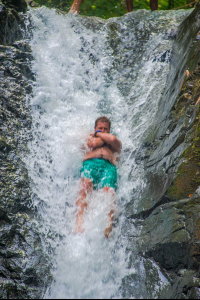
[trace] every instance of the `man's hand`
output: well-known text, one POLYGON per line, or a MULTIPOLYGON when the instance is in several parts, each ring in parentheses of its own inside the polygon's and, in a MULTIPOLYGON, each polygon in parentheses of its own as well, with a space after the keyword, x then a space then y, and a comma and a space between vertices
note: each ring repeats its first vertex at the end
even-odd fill
POLYGON ((99 137, 95 137, 95 132, 94 132, 90 134, 90 138, 87 139, 87 145, 89 149, 94 149, 103 147, 104 143, 105 144, 103 140, 99 137))

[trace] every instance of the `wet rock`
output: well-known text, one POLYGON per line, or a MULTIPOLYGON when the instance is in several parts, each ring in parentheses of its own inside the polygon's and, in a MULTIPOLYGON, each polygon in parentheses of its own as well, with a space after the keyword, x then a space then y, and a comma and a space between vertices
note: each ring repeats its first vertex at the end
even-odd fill
MULTIPOLYGON (((172 54, 171 70, 169 74, 166 90, 160 103, 160 108, 155 123, 151 129, 145 145, 140 151, 138 159, 140 161, 144 157, 145 165, 147 176, 147 189, 140 202, 138 209, 138 213, 143 211, 150 210, 159 202, 171 184, 174 178, 178 168, 181 163, 182 158, 181 156, 193 138, 192 132, 194 131, 195 123, 198 116, 198 104, 195 97, 200 93, 197 87, 200 75, 200 71, 198 63, 200 60, 200 53, 199 51, 200 45, 199 41, 193 43, 200 28, 200 17, 199 19, 200 10, 199 5, 186 20, 181 24, 172 54), (184 60, 180 59, 178 49, 182 49, 184 60), (186 70, 189 70, 190 76, 188 77, 184 75, 186 70), (185 33, 185 37, 190 36, 190 41, 183 38, 185 33), (187 25, 191 22, 191 27, 187 25), (177 75, 177 79, 172 77, 177 75), (181 85, 182 88, 180 92, 181 85)), ((190 196, 185 194, 184 197, 190 196)))
POLYGON ((9 146, 5 138, 6 137, 0 137, 0 151, 3 152, 8 152, 12 150, 10 149, 12 149, 10 145, 9 146))
POLYGON ((27 6, 26 1, 24 0, 2 0, 2 2, 5 6, 9 8, 13 8, 18 12, 26 12, 27 6))
POLYGON ((22 28, 26 27, 23 21, 22 15, 18 14, 18 12, 25 11, 27 7, 26 2, 22 0, 10 1, 5 0, 1 2, 0 3, 0 44, 11 44, 15 42, 17 40, 19 40, 23 38, 22 28))
POLYGON ((200 118, 199 106, 200 82, 200 70, 199 66, 200 60, 200 45, 196 37, 200 29, 200 5, 196 9, 181 25, 177 34, 177 39, 174 46, 171 63, 171 69, 167 86, 160 104, 160 111, 157 116, 154 134, 149 135, 147 142, 141 150, 139 160, 143 157, 147 176, 147 188, 141 200, 136 214, 132 213, 130 207, 128 217, 138 226, 142 225, 141 236, 136 238, 140 253, 143 257, 152 259, 156 262, 160 269, 169 279, 170 285, 163 292, 161 298, 170 299, 188 299, 192 297, 199 299, 200 278, 199 274, 200 266, 200 248, 199 244, 200 232, 199 226, 200 222, 200 197, 198 188, 200 184, 199 178, 200 170, 200 156, 199 152, 200 128, 199 122, 200 118), (180 48, 184 53, 180 56, 180 48))
POLYGON ((172 270, 176 272, 182 269, 199 269, 199 262, 198 254, 200 250, 199 245, 199 225, 200 220, 199 213, 200 207, 198 194, 194 198, 182 200, 162 205, 155 209, 149 217, 144 221, 143 226, 144 226, 143 230, 141 248, 141 252, 148 257, 152 257, 166 270, 172 270), (145 249, 146 245, 148 245, 148 249, 145 249))
POLYGON ((35 8, 39 7, 39 4, 32 0, 26 0, 26 3, 31 7, 35 8))
POLYGON ((166 288, 161 295, 160 299, 199 299, 200 297, 200 279, 196 276, 196 272, 192 271, 184 270, 182 270, 182 274, 179 274, 176 281, 170 288, 166 288))
POLYGON ((27 151, 27 142, 30 138, 29 132, 31 125, 31 117, 27 100, 32 91, 32 87, 31 80, 34 80, 34 76, 31 70, 31 50, 28 44, 24 41, 29 33, 27 32, 25 24, 26 15, 20 14, 17 12, 25 12, 27 5, 23 0, 6 1, 0 2, 0 167, 1 171, 0 178, 0 299, 15 298, 41 298, 45 290, 49 278, 49 270, 50 266, 43 252, 42 243, 34 220, 35 216, 31 198, 29 177, 24 163, 21 158, 27 151))

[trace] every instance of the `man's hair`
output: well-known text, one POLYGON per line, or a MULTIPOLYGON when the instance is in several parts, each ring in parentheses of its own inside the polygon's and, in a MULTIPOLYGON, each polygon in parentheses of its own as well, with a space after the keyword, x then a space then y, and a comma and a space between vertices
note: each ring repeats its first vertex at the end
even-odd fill
POLYGON ((97 126, 98 122, 107 123, 109 124, 109 130, 111 127, 111 121, 105 116, 101 116, 103 117, 99 117, 95 122, 95 129, 97 126))

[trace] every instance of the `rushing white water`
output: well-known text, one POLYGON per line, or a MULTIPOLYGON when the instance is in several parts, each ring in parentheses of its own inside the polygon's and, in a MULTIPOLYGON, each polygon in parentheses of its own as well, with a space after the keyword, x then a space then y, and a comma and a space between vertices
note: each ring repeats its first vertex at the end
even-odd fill
MULTIPOLYGON (((32 132, 33 138, 29 145, 30 151, 26 161, 32 181, 33 199, 41 217, 40 224, 43 239, 52 261, 53 282, 45 297, 56 298, 117 298, 122 296, 120 287, 123 279, 127 276, 137 274, 145 281, 145 272, 143 264, 139 258, 134 257, 134 264, 128 267, 129 255, 126 250, 127 242, 126 233, 122 230, 124 221, 124 210, 127 203, 134 199, 136 208, 142 190, 145 186, 143 166, 136 164, 134 154, 140 147, 145 139, 145 134, 152 121, 157 109, 160 96, 164 89, 169 67, 167 62, 153 61, 154 58, 171 48, 172 41, 164 38, 162 33, 153 34, 146 43, 142 60, 137 62, 134 70, 124 66, 125 71, 130 73, 130 79, 137 70, 137 78, 127 80, 131 86, 127 96, 123 95, 118 85, 125 80, 121 71, 113 68, 114 56, 114 51, 108 43, 108 29, 109 21, 104 23, 99 30, 94 31, 85 27, 81 18, 69 15, 58 15, 56 11, 42 8, 31 11, 33 28, 33 36, 31 43, 34 59, 32 66, 36 77, 34 85, 34 95, 31 101, 33 124, 32 132), (112 131, 122 141, 123 150, 119 167, 119 185, 116 197, 117 207, 116 220, 111 237, 108 241, 104 235, 110 199, 100 191, 95 191, 89 200, 89 207, 86 213, 84 222, 85 232, 81 235, 74 235, 75 219, 75 204, 79 187, 79 172, 82 160, 81 146, 87 136, 93 130, 95 118, 105 114, 112 120, 112 131)), ((136 280, 132 285, 131 297, 144 297, 148 295, 143 283, 136 280)), ((124 21, 116 20, 120 26, 128 30, 124 21)), ((170 13, 171 23, 176 22, 175 13, 170 13)), ((165 284, 166 279, 160 274, 160 283, 165 284)), ((126 49, 125 44, 123 51, 117 55, 125 55, 126 49)), ((131 38, 124 38, 128 44, 131 38)), ((134 227, 128 230, 134 231, 134 227)))

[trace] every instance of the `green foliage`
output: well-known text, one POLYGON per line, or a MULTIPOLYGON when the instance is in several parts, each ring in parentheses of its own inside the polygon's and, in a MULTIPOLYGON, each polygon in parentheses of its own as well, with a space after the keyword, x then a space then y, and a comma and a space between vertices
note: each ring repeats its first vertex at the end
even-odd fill
POLYGON ((81 7, 80 15, 81 14, 91 16, 97 16, 103 18, 108 18, 113 17, 120 16, 124 15, 127 11, 126 6, 121 0, 101 0, 91 1, 85 0, 81 7))
MULTIPOLYGON (((121 16, 127 13, 126 0, 84 0, 84 1, 81 7, 80 14, 90 16, 95 16, 107 19, 108 18, 121 16)), ((70 8, 74 0, 34 0, 40 5, 44 5, 48 7, 52 7, 60 9, 64 11, 69 11, 70 8)), ((159 10, 164 10, 176 8, 183 7, 189 4, 193 0, 159 0, 159 10)), ((133 0, 133 6, 134 10, 141 9, 150 9, 150 0, 133 0)), ((185 8, 190 8, 189 6, 185 8)))
POLYGON ((34 1, 40 5, 40 6, 44 6, 42 5, 52 8, 57 8, 65 11, 69 11, 70 8, 73 2, 73 0, 36 0, 34 1))

